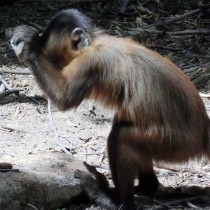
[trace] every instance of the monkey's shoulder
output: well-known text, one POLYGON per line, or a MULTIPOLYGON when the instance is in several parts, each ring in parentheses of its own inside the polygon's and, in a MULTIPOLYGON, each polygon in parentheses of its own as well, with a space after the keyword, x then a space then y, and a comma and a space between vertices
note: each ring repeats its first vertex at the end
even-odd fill
POLYGON ((98 36, 93 42, 93 46, 99 47, 104 47, 103 49, 107 48, 106 47, 114 50, 115 49, 126 50, 126 51, 130 48, 145 48, 144 46, 139 43, 128 37, 118 37, 106 34, 105 34, 98 36))
POLYGON ((95 56, 93 57, 99 57, 109 59, 120 59, 120 63, 124 61, 126 62, 131 61, 143 63, 146 62, 151 64, 151 63, 155 64, 160 63, 166 63, 166 62, 170 63, 170 61, 162 56, 158 53, 148 48, 142 44, 136 41, 129 37, 124 37, 122 38, 105 34, 97 37, 89 48, 89 54, 93 53, 95 56))

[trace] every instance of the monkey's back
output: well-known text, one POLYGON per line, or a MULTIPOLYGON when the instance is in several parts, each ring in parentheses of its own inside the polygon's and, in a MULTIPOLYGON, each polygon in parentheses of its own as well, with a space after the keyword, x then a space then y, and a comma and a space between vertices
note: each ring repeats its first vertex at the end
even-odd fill
POLYGON ((110 105, 117 108, 117 121, 128 121, 133 123, 142 137, 143 135, 146 142, 142 142, 148 152, 156 159, 172 161, 175 160, 179 162, 186 160, 191 156, 198 156, 204 153, 209 144, 209 120, 203 103, 195 87, 188 77, 175 65, 167 59, 158 54, 131 40, 105 36, 96 41, 97 51, 94 59, 97 64, 98 83, 91 93, 105 105, 110 105), (184 155, 183 151, 187 151, 184 155))

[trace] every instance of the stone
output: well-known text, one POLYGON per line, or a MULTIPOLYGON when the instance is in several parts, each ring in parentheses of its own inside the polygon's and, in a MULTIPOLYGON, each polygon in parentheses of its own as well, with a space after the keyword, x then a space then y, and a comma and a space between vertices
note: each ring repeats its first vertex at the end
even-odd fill
POLYGON ((13 168, 21 170, 18 172, 14 172, 0 173, 0 210, 28 210, 37 209, 41 210, 48 209, 54 209, 59 208, 68 203, 71 199, 80 194, 82 190, 78 180, 74 178, 74 171, 78 169, 81 170, 85 170, 82 161, 74 160, 66 154, 57 152, 49 152, 51 153, 33 154, 27 156, 29 157, 19 160, 13 159, 13 168))

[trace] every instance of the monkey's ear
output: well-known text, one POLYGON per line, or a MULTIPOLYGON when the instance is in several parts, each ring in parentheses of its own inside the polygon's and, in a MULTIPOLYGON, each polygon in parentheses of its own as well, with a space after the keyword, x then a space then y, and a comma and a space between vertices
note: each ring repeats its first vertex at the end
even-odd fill
POLYGON ((81 50, 86 47, 90 45, 90 39, 88 33, 87 33, 81 28, 78 27, 74 29, 71 33, 71 37, 72 41, 76 43, 77 50, 81 50))

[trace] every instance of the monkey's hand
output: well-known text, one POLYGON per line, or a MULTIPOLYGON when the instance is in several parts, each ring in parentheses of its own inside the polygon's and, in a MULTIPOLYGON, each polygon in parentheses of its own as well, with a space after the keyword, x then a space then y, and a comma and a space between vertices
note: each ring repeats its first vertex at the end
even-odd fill
POLYGON ((24 25, 20 25, 22 26, 17 26, 14 30, 13 35, 11 39, 11 45, 14 50, 16 55, 21 63, 26 61, 26 62, 33 58, 37 52, 37 51, 39 48, 39 35, 38 30, 32 27, 24 25))

